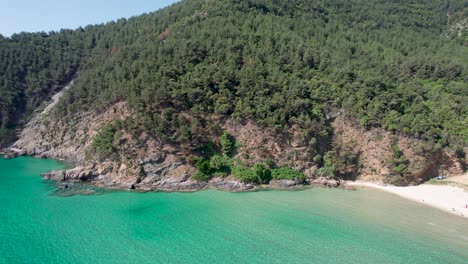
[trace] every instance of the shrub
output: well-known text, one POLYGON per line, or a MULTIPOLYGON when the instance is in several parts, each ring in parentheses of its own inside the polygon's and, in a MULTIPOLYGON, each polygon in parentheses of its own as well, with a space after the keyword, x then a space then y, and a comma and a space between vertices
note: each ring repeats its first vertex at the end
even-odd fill
POLYGON ((230 172, 230 168, 232 165, 232 163, 230 159, 219 155, 215 155, 210 158, 210 166, 213 170, 225 172, 230 172))
POLYGON ((229 133, 225 131, 222 135, 220 139, 221 148, 222 152, 225 156, 230 156, 232 152, 234 149, 235 143, 233 138, 229 133))
POLYGON ((4 137, 8 134, 8 130, 3 128, 0 128, 0 138, 2 138, 4 137))
POLYGON ((229 173, 225 172, 215 172, 214 174, 213 172, 213 177, 217 177, 224 178, 229 176, 229 173))
POLYGON ((101 157, 104 158, 108 158, 112 156, 115 152, 114 143, 117 142, 120 136, 120 132, 118 134, 116 128, 112 125, 107 125, 103 127, 102 127, 100 131, 98 133, 94 138, 91 146, 94 151, 101 157))
POLYGON ((240 166, 236 166, 232 168, 232 175, 242 181, 248 183, 257 183, 258 181, 258 177, 256 173, 251 169, 246 167, 240 166))
POLYGON ((334 158, 334 154, 332 151, 328 151, 324 156, 322 159, 323 166, 324 167, 320 168, 319 173, 321 176, 327 177, 331 177, 331 178, 335 177, 336 166, 335 163, 334 158))
POLYGON ((200 158, 195 162, 195 166, 201 173, 209 175, 210 174, 214 171, 213 170, 210 165, 210 161, 206 159, 200 158))
POLYGON ((304 174, 294 170, 292 168, 286 167, 281 167, 283 168, 279 168, 271 170, 271 175, 273 179, 279 180, 283 179, 288 180, 293 180, 301 182, 305 181, 307 177, 304 174))
POLYGON ((205 182, 210 180, 212 176, 205 174, 201 172, 197 172, 192 178, 197 181, 201 182, 205 182))
POLYGON ((394 167, 395 168, 393 170, 397 173, 401 175, 407 171, 408 167, 406 164, 399 164, 398 166, 394 167))
POLYGON ((335 177, 335 171, 333 167, 323 167, 319 169, 319 175, 323 177, 328 177, 332 178, 335 177))
POLYGON ((406 186, 410 183, 407 179, 400 175, 396 175, 394 174, 392 175, 386 175, 385 179, 384 177, 384 182, 385 184, 389 184, 397 186, 406 186))
POLYGON ((392 145, 391 148, 393 152, 393 157, 391 160, 391 162, 393 166, 393 172, 394 172, 402 176, 407 173, 408 173, 408 169, 409 161, 405 156, 403 152, 401 151, 397 145, 392 145))
POLYGON ((270 169, 275 167, 275 163, 273 159, 269 157, 269 159, 268 157, 265 161, 265 165, 270 168, 270 169))
POLYGON ((318 155, 314 156, 313 160, 316 164, 320 165, 323 163, 322 156, 320 154, 316 154, 318 155))
POLYGON ((200 158, 196 159, 194 166, 200 171, 193 178, 200 181, 206 181, 214 177, 227 177, 231 171, 232 161, 228 158, 219 155, 215 155, 208 159, 200 158))
POLYGON ((254 165, 252 169, 257 176, 258 177, 258 181, 263 184, 269 183, 271 179, 271 171, 265 167, 265 165, 257 163, 257 164, 254 165))

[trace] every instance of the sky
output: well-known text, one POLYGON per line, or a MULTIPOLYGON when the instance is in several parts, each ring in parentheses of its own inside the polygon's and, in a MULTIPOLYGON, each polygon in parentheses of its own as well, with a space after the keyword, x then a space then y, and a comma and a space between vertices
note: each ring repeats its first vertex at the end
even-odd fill
POLYGON ((0 0, 0 33, 4 36, 10 36, 14 33, 18 33, 23 31, 30 32, 44 31, 47 32, 52 30, 56 31, 63 28, 72 29, 91 24, 99 24, 125 17, 127 18, 133 16, 154 11, 171 4, 177 2, 177 0, 72 0, 0 0))

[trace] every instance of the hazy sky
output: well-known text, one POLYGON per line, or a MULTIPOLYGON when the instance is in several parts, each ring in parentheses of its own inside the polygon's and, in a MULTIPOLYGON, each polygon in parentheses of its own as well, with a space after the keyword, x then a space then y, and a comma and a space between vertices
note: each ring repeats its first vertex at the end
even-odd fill
POLYGON ((59 30, 62 28, 76 28, 80 26, 85 26, 89 24, 97 24, 113 20, 124 17, 129 17, 153 11, 177 2, 177 0, 72 0, 0 0, 0 34, 6 36, 23 31, 29 32, 59 30))

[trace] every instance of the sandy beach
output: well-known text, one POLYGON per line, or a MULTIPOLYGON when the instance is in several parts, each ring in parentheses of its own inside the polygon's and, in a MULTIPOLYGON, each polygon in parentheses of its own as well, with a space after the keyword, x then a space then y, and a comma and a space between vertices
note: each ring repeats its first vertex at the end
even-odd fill
POLYGON ((375 183, 361 182, 349 182, 346 184, 353 186, 358 186, 374 188, 392 193, 404 198, 425 204, 468 219, 468 208, 464 207, 468 204, 468 192, 459 187, 447 185, 437 185, 425 184, 417 186, 399 187, 387 185, 383 185, 375 183))

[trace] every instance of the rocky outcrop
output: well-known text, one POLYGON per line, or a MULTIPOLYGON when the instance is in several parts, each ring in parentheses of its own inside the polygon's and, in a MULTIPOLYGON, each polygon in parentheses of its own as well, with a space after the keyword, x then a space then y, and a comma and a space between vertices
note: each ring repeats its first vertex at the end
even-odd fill
POLYGON ((300 185, 301 183, 291 180, 272 180, 269 184, 270 187, 277 188, 291 188, 300 185))
MULTIPOLYGON (((200 182, 192 180, 188 174, 183 174, 179 176, 169 176, 161 178, 157 180, 153 178, 153 181, 137 182, 133 183, 132 181, 116 181, 112 174, 108 175, 99 172, 95 169, 88 167, 79 166, 69 170, 59 170, 53 171, 43 174, 43 178, 47 180, 51 180, 59 182, 87 182, 95 186, 99 187, 136 190, 143 191, 168 191, 189 192, 207 189, 215 189, 234 192, 237 191, 243 191, 252 190, 256 187, 251 184, 245 184, 233 178, 215 178, 208 182, 200 182)), ((295 186, 296 184, 289 186, 271 186, 285 188, 295 186)))
POLYGON ((6 148, 4 149, 0 149, 0 156, 1 154, 4 158, 8 159, 17 158, 15 157, 23 156, 27 154, 26 151, 20 150, 22 149, 10 148, 6 148))
POLYGON ((333 188, 339 187, 341 183, 339 180, 332 179, 320 177, 321 178, 314 179, 310 182, 312 185, 317 186, 333 188))
POLYGON ((60 182, 63 181, 80 181, 84 182, 89 181, 96 178, 96 177, 100 175, 92 168, 79 166, 69 170, 57 170, 49 172, 50 173, 43 174, 44 179, 56 181, 60 182))

